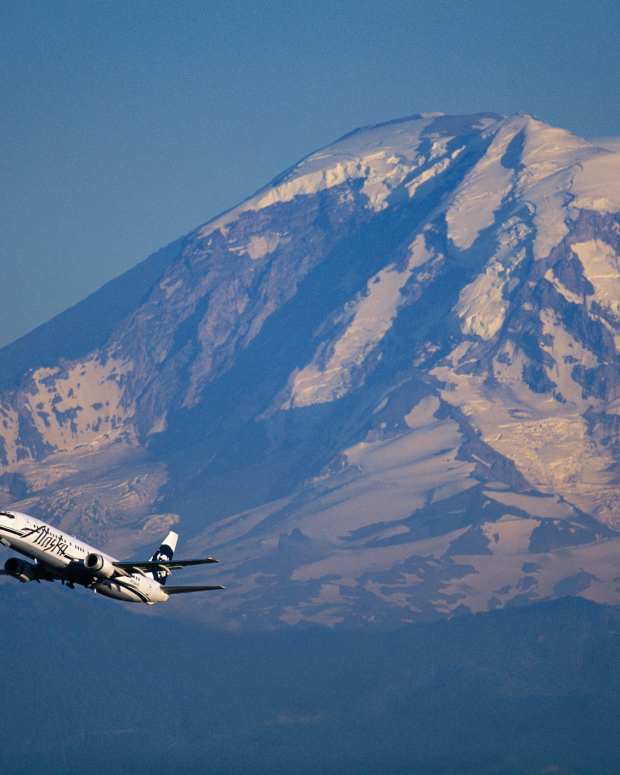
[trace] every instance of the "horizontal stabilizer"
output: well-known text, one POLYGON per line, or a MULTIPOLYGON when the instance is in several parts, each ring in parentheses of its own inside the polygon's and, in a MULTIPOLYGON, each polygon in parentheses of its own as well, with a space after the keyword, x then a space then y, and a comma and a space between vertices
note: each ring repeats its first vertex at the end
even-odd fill
POLYGON ((206 586, 166 586, 164 590, 166 594, 170 595, 194 592, 222 590, 226 588, 221 585, 208 585, 206 586))

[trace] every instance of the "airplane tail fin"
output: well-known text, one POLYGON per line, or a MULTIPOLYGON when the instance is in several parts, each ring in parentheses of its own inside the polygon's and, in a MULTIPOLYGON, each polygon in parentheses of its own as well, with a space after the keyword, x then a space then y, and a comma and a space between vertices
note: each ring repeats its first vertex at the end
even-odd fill
MULTIPOLYGON (((164 561, 172 562, 178 539, 178 535, 175 531, 170 531, 159 548, 151 558, 151 562, 164 561)), ((152 572, 153 579, 163 586, 166 584, 169 572, 162 570, 156 570, 152 572)))

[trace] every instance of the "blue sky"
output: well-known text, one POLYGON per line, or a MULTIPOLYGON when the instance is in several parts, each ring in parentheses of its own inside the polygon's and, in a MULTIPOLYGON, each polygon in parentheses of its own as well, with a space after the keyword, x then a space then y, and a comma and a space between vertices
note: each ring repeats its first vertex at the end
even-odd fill
POLYGON ((0 0, 0 97, 2 106, 0 172, 0 345, 10 341, 80 299, 157 248, 232 205, 310 151, 359 126, 417 112, 524 111, 587 136, 620 135, 620 5, 606 0, 493 2, 414 1, 212 2, 127 2, 0 0))

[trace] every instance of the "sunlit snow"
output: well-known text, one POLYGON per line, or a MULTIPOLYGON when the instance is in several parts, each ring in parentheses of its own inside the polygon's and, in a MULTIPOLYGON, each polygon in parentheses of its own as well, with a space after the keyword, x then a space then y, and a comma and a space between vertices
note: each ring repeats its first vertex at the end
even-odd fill
POLYGON ((620 212, 620 152, 606 154, 600 154, 584 161, 577 170, 574 177, 573 188, 575 199, 572 203, 574 207, 607 212, 620 212))
POLYGON ((290 398, 282 408, 289 408, 331 401, 344 396, 352 387, 354 369, 361 365, 391 327, 401 301, 401 291, 414 270, 430 259, 433 254, 426 249, 422 234, 412 244, 408 262, 404 270, 399 270, 394 264, 382 270, 369 280, 365 294, 347 306, 343 318, 351 320, 341 335, 329 345, 331 353, 325 363, 323 357, 325 345, 320 348, 311 362, 291 377, 290 398))
POLYGON ((502 328, 509 305, 504 293, 504 289, 514 271, 525 258, 525 249, 519 246, 528 235, 529 229, 517 219, 513 218, 505 223, 499 235, 497 252, 491 259, 483 272, 461 291, 455 311, 462 321, 462 331, 467 335, 475 335, 485 339, 490 339, 502 328))
POLYGON ((579 256, 585 275, 594 288, 593 299, 602 307, 608 310, 620 321, 620 257, 611 246, 600 240, 592 240, 585 242, 573 243, 572 250, 579 256))
POLYGON ((497 133, 483 158, 478 162, 459 187, 453 203, 446 213, 446 219, 448 226, 448 237, 461 249, 469 248, 481 230, 491 225, 496 211, 512 187, 513 171, 502 164, 502 159, 510 143, 518 132, 522 129, 526 119, 520 116, 506 122, 497 133))

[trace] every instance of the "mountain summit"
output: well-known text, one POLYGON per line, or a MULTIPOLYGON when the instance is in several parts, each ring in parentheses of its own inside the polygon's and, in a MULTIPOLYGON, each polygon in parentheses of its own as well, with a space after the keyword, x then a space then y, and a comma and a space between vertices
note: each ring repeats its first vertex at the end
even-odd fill
POLYGON ((302 160, 244 202, 167 247, 71 310, 0 351, 0 493, 3 502, 128 553, 175 523, 191 540, 193 549, 217 552, 227 593, 204 602, 201 616, 254 627, 309 622, 331 625, 384 625, 571 594, 617 603, 620 543, 620 154, 527 116, 425 114, 357 130, 302 160))

